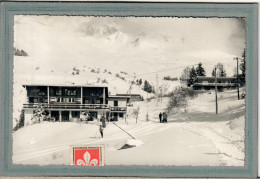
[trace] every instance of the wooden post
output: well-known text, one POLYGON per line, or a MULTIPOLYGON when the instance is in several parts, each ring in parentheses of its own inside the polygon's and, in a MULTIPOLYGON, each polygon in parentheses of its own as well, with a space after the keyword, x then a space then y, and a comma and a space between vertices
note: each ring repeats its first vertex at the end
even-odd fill
POLYGON ((216 69, 218 68, 215 68, 215 91, 216 105, 216 114, 218 114, 218 105, 217 92, 217 80, 216 69))
POLYGON ((83 104, 83 87, 81 87, 81 104, 83 104))
POLYGON ((104 102, 106 101, 105 90, 105 86, 103 89, 103 104, 107 104, 104 102))
POLYGON ((59 111, 59 122, 63 121, 62 120, 62 113, 63 112, 59 111))
POLYGON ((69 122, 72 118, 72 111, 69 111, 69 122))
POLYGON ((237 62, 237 89, 238 101, 240 99, 239 88, 239 76, 238 63, 238 57, 236 58, 237 62))
POLYGON ((48 100, 48 104, 50 104, 50 99, 49 86, 47 86, 47 94, 48 100))

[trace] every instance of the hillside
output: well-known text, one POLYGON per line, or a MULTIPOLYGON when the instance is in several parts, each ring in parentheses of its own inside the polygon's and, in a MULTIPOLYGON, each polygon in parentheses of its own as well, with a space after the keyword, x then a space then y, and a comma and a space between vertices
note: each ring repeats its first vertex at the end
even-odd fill
MULTIPOLYGON (((152 97, 155 94, 149 93, 143 90, 143 84, 139 85, 135 83, 131 85, 132 81, 138 79, 146 80, 145 76, 138 76, 134 78, 135 74, 131 74, 125 71, 113 71, 108 68, 100 68, 96 66, 92 66, 82 63, 82 65, 75 66, 72 61, 67 62, 67 66, 63 68, 55 68, 50 64, 46 64, 44 60, 32 57, 14 56, 15 63, 14 74, 14 96, 13 100, 14 104, 14 112, 13 114, 14 122, 13 126, 15 126, 20 114, 22 106, 26 99, 26 92, 22 85, 29 84, 38 84, 55 85, 60 84, 64 85, 68 84, 83 85, 95 85, 100 84, 108 86, 109 92, 111 95, 120 94, 130 94, 130 85, 131 87, 131 94, 140 94, 144 99, 152 97), (68 65, 69 62, 72 65, 68 65), (19 68, 22 66, 24 68, 19 68)), ((163 93, 168 93, 181 83, 178 81, 165 81, 158 79, 158 87, 163 86, 164 88, 163 93)), ((156 83, 154 79, 149 81, 154 87, 156 83)))

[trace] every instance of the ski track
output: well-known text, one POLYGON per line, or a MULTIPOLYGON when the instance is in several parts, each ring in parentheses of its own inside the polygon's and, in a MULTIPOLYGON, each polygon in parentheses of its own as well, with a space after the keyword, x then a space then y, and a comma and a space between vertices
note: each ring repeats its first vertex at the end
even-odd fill
MULTIPOLYGON (((32 149, 25 150, 16 152, 16 154, 20 154, 13 158, 14 163, 27 160, 33 158, 42 156, 69 149, 70 147, 71 142, 68 142, 64 143, 55 145, 40 147, 32 149)), ((164 125, 158 126, 158 124, 150 122, 148 122, 129 130, 130 135, 132 131, 135 135, 135 136, 139 136, 138 137, 154 133, 155 129, 157 131, 161 131, 170 128, 174 127, 173 126, 172 124, 166 124, 169 126, 164 125)), ((106 142, 108 141, 122 139, 127 137, 127 135, 119 136, 121 135, 116 134, 112 134, 109 138, 105 138, 97 140, 95 139, 85 140, 81 140, 74 142, 80 144, 84 143, 91 144, 99 142, 106 142)))

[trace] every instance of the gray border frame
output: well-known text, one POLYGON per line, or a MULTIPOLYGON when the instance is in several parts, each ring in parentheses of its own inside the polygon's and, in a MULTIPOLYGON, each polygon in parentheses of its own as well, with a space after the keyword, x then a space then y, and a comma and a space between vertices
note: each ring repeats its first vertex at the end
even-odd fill
POLYGON ((0 115, 0 175, 9 176, 131 176, 154 177, 250 177, 257 178, 257 142, 258 90, 258 4, 252 3, 229 4, 227 3, 161 3, 138 2, 135 3, 123 2, 35 2, 1 2, 0 13, 0 115), (246 36, 247 40, 247 73, 246 78, 247 82, 246 117, 246 136, 245 147, 246 151, 245 162, 245 166, 241 167, 217 167, 201 166, 197 167, 187 166, 112 166, 94 167, 88 168, 79 166, 57 165, 40 166, 34 165, 13 165, 11 160, 12 156, 12 102, 13 80, 13 26, 14 16, 19 14, 38 15, 74 15, 97 16, 139 16, 168 17, 172 16, 179 17, 239 17, 247 19, 247 32, 246 36))

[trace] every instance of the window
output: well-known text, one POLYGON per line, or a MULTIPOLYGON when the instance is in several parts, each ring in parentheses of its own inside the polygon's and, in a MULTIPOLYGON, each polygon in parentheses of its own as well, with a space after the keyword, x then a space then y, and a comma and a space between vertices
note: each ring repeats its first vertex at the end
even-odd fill
POLYGON ((118 101, 114 101, 114 106, 118 106, 118 101))
POLYGON ((69 89, 68 91, 68 95, 71 95, 71 93, 69 89))

